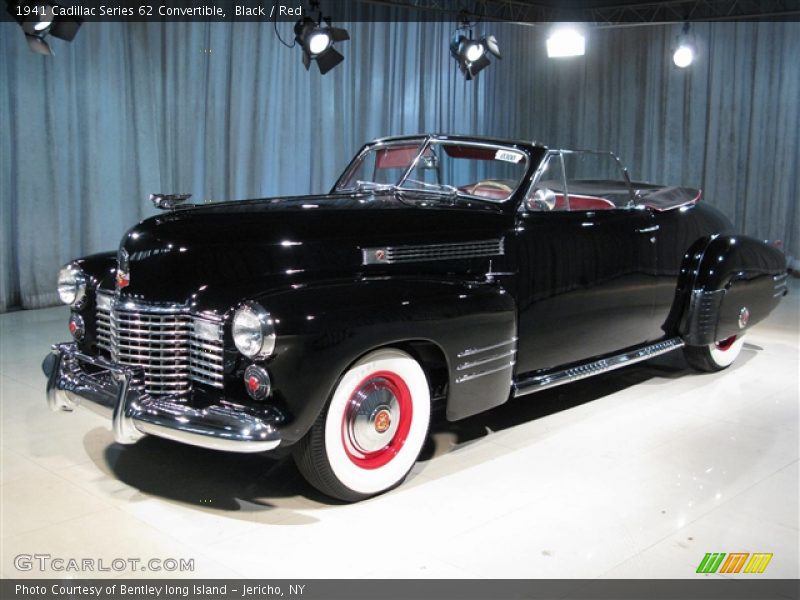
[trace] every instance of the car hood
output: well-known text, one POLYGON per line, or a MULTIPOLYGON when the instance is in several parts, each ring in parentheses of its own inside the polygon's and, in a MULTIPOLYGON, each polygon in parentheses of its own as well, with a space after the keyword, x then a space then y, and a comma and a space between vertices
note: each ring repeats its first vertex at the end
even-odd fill
MULTIPOLYGON (((123 296, 158 302, 187 302, 220 311, 243 298, 275 288, 306 283, 313 280, 380 274, 406 265, 364 265, 362 249, 370 247, 456 243, 500 238, 513 219, 496 206, 475 202, 388 193, 380 195, 307 196, 231 202, 181 209, 150 218, 133 227, 123 238, 119 251, 128 262, 128 285, 121 290, 123 296)), ((424 272, 426 268, 441 268, 441 263, 437 265, 414 264, 415 272, 424 272)), ((470 260, 455 262, 456 270, 460 263, 468 270, 470 260)), ((447 266, 453 271, 454 261, 450 260, 447 266)))

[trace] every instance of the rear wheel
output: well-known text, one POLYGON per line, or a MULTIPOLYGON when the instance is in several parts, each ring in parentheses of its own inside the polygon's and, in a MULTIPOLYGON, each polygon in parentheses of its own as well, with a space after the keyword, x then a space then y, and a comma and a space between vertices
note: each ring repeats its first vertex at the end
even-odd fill
POLYGON ((743 345, 743 335, 735 335, 706 346, 684 346, 684 354, 688 362, 694 369, 707 372, 712 372, 721 370, 731 365, 736 359, 740 353, 743 345))
POLYGON ((300 471, 309 482, 325 494, 345 501, 357 501, 390 489, 402 482, 414 464, 426 439, 430 417, 430 394, 427 379, 421 366, 406 353, 396 349, 382 349, 364 356, 344 374, 323 411, 305 437, 295 446, 294 457, 300 471))

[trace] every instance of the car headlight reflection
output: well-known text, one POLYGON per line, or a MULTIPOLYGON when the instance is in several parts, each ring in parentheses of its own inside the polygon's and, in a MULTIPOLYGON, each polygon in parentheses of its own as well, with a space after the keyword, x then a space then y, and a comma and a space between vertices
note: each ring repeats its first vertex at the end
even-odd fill
POLYGON ((276 337, 273 320, 268 312, 261 306, 254 302, 248 302, 239 308, 234 315, 232 327, 232 334, 235 346, 242 354, 249 358, 263 358, 269 356, 274 350, 276 337))
POLYGON ((71 262, 60 270, 58 276, 58 294, 61 301, 66 304, 77 308, 82 302, 85 297, 86 292, 87 280, 86 276, 77 264, 71 262))

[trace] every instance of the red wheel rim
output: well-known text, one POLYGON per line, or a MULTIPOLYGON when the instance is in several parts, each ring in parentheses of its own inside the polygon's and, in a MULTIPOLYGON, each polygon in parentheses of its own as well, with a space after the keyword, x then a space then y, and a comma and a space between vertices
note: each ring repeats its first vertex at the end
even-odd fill
MULTIPOLYGON (((367 376, 355 388, 348 400, 342 419, 341 431, 343 448, 352 463, 364 469, 377 469, 389 463, 398 453, 404 445, 410 431, 413 414, 411 392, 402 377, 392 371, 378 371, 367 376), (359 408, 368 397, 376 392, 390 395, 396 402, 399 414, 397 419, 398 423, 395 431, 381 448, 371 451, 362 451, 353 433, 355 421, 359 414, 359 408)), ((375 416, 374 427, 378 433, 383 433, 388 425, 388 411, 382 410, 375 416)))
POLYGON ((734 335, 730 337, 715 343, 716 348, 721 351, 724 352, 730 349, 736 341, 737 337, 738 336, 734 335))

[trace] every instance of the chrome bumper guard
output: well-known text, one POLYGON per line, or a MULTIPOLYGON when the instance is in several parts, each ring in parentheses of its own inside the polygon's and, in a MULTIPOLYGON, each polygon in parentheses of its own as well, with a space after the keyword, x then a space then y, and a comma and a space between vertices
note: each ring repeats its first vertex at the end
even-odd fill
POLYGON ((70 411, 80 405, 111 419, 115 442, 130 445, 148 434, 192 445, 211 449, 247 453, 261 452, 273 449, 281 443, 280 434, 273 425, 255 416, 223 406, 212 406, 200 410, 168 398, 155 398, 131 387, 131 383, 142 378, 141 368, 118 365, 102 358, 89 356, 80 352, 74 342, 53 345, 48 367, 47 400, 52 411, 70 411))

